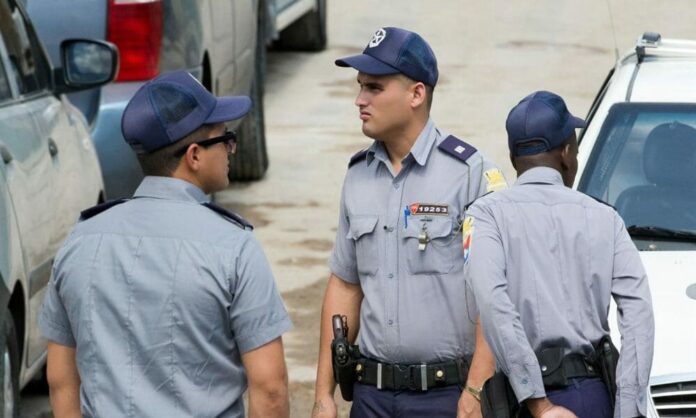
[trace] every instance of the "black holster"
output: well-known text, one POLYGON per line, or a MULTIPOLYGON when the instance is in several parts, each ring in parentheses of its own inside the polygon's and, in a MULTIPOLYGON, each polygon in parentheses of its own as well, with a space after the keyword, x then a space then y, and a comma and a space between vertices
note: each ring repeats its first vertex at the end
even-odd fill
POLYGON ((353 397, 353 388, 356 378, 356 374, 355 369, 360 355, 358 346, 350 344, 347 339, 348 331, 345 317, 340 315, 334 315, 332 319, 334 334, 334 338, 331 343, 333 374, 334 378, 340 389, 343 399, 347 401, 352 401, 353 397))
POLYGON ((617 389, 616 382, 616 373, 619 357, 619 353, 612 341, 609 335, 605 335, 598 343, 595 347, 595 358, 594 360, 599 370, 600 377, 607 387, 609 392, 611 405, 613 410, 615 406, 615 401, 617 389))
POLYGON ((513 418, 517 416, 519 412, 520 406, 512 388, 506 375, 501 372, 497 372, 485 382, 481 394, 481 400, 482 416, 485 418, 513 418))

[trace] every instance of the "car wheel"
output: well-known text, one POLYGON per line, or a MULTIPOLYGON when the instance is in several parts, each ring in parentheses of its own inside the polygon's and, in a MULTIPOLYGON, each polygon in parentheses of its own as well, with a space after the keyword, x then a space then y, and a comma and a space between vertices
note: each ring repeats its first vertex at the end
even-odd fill
POLYGON ((0 353, 0 372, 1 386, 0 395, 1 399, 0 417, 5 418, 19 418, 19 386, 18 382, 19 370, 19 354, 17 338, 12 317, 9 311, 5 309, 4 333, 0 353))
POLYGON ((252 103, 252 109, 242 122, 238 129, 238 141, 236 154, 230 156, 230 167, 229 176, 230 180, 245 181, 257 180, 263 177, 268 167, 269 163, 266 146, 263 95, 266 56, 265 35, 265 16, 259 13, 257 29, 257 41, 254 66, 255 74, 251 89, 250 96, 252 103))
POLYGON ((316 10, 311 11, 290 25, 280 33, 280 38, 274 45, 281 49, 285 49, 303 51, 320 51, 325 49, 327 43, 326 20, 326 11, 327 7, 326 0, 317 0, 317 6, 316 10))

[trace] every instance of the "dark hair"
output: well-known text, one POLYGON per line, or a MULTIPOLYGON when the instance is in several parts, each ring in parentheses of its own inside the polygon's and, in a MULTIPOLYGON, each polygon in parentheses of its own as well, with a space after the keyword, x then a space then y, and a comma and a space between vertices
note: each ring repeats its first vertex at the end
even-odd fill
POLYGON ((200 127, 182 139, 151 153, 138 154, 137 158, 145 176, 159 176, 170 177, 174 172, 178 166, 183 156, 174 156, 175 152, 181 148, 206 138, 210 133, 215 125, 207 124, 200 127))

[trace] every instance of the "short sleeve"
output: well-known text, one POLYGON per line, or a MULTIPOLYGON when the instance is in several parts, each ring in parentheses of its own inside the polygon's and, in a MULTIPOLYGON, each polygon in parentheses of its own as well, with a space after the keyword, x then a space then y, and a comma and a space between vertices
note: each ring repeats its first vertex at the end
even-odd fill
POLYGON ((332 273, 347 282, 355 284, 359 283, 359 278, 357 268, 355 246, 355 242, 349 235, 350 224, 347 216, 345 196, 346 188, 344 184, 340 202, 339 217, 336 237, 334 247, 329 262, 329 267, 332 273))
POLYGON ((240 350, 243 353, 253 350, 279 337, 291 329, 292 325, 279 293, 269 264, 259 244, 250 234, 248 239, 242 244, 236 263, 235 274, 231 286, 232 299, 229 311, 232 330, 240 350))
POLYGON ((69 321, 68 315, 62 300, 60 292, 61 286, 61 274, 60 269, 56 267, 59 263, 54 266, 45 295, 39 318, 39 327, 43 336, 49 340, 58 344, 70 347, 76 347, 76 342, 69 321))

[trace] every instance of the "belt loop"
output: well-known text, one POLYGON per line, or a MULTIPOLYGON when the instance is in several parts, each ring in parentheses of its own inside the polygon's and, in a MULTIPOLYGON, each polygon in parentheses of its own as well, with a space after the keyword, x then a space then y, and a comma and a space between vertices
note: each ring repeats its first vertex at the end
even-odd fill
POLYGON ((376 386, 378 390, 381 390, 382 388, 382 376, 383 378, 382 371, 382 363, 378 362, 377 365, 377 379, 376 386))
POLYGON ((427 391, 428 389, 427 374, 427 368, 426 364, 422 363, 420 367, 421 391, 427 391))

